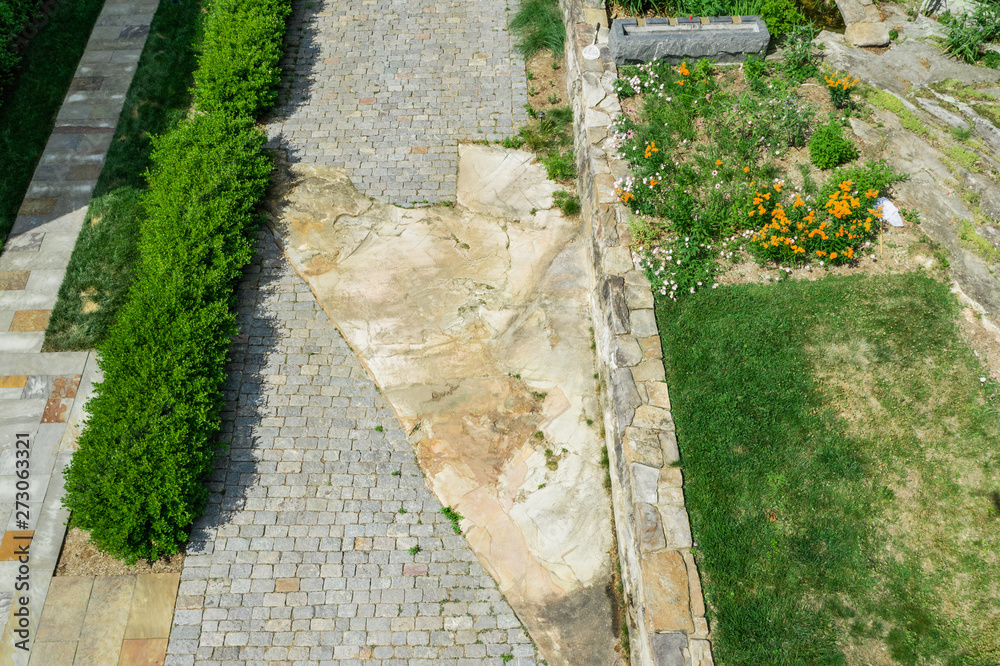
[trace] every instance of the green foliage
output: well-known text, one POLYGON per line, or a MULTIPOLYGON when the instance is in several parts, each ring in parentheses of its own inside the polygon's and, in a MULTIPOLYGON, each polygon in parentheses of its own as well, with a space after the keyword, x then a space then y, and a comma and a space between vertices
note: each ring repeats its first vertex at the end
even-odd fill
POLYGON ((568 181, 576 176, 575 155, 572 149, 572 132, 573 114, 571 106, 552 108, 547 113, 528 113, 533 120, 527 125, 520 128, 516 137, 508 137, 503 140, 502 145, 513 148, 525 147, 536 153, 546 170, 548 178, 559 181, 568 181))
MULTIPOLYGON (((214 0, 210 12, 218 11, 255 39, 232 38, 242 51, 221 39, 206 43, 200 58, 211 71, 197 80, 196 102, 205 106, 153 143, 139 253, 139 268, 123 309, 100 346, 100 364, 104 377, 89 405, 91 415, 67 472, 65 504, 99 548, 129 562, 178 552, 208 493, 202 482, 212 470, 216 452, 229 344, 237 331, 232 310, 234 282, 250 258, 258 217, 255 210, 266 189, 272 165, 263 149, 264 136, 250 116, 272 98, 276 74, 268 63, 281 42, 287 8, 268 3, 239 5, 231 0, 214 0), (226 67, 213 51, 217 48, 239 63, 226 67), (253 10, 267 13, 261 21, 252 20, 253 10)), ((223 36, 229 28, 207 19, 207 29, 223 36)))
POLYGON ((516 47, 526 60, 530 58, 542 49, 549 49, 555 59, 563 56, 565 40, 565 30, 562 14, 559 8, 558 0, 524 0, 520 5, 518 10, 511 19, 509 27, 519 37, 516 47))
POLYGON ((840 278, 725 287, 676 303, 658 299, 658 321, 685 479, 685 497, 713 631, 713 646, 717 663, 787 666, 853 663, 860 650, 893 656, 897 663, 998 664, 1000 605, 995 584, 1000 566, 994 557, 996 510, 980 488, 996 488, 1000 480, 994 445, 1000 435, 1000 398, 994 381, 980 382, 981 365, 958 336, 954 321, 958 308, 947 284, 913 272, 889 276, 840 278), (962 482, 969 469, 976 470, 980 483, 962 482))
POLYGON ((743 64, 743 72, 748 85, 757 95, 766 94, 767 87, 771 79, 770 74, 770 68, 764 59, 754 54, 749 54, 743 64))
MULTIPOLYGON (((101 10, 104 0, 78 0, 62 3, 59 9, 18 54, 19 66, 0 74, 0 79, 7 79, 6 87, 0 83, 0 162, 3 166, 3 176, 0 180, 0 246, 13 225, 24 196, 49 137, 57 114, 71 82, 93 26, 101 10)), ((6 0, 0 0, 0 12, 6 11, 7 27, 14 25, 19 11, 14 4, 5 5, 6 0)), ((0 27, 0 49, 10 59, 14 52, 5 52, 9 45, 0 27)))
POLYGON ((83 226, 72 254, 46 334, 45 351, 95 348, 103 338, 125 300, 138 260, 137 248, 140 225, 145 215, 143 194, 147 184, 144 175, 150 165, 151 137, 170 131, 187 113, 190 105, 192 73, 196 65, 194 51, 200 2, 188 1, 176 3, 162 2, 152 20, 150 31, 125 102, 83 226))
POLYGON ((223 110, 237 115, 243 114, 254 119, 262 109, 269 107, 276 98, 276 87, 280 81, 280 69, 278 65, 282 54, 282 38, 285 28, 285 20, 290 11, 288 0, 208 0, 204 26, 204 37, 199 52, 199 66, 194 77, 195 88, 194 95, 195 106, 202 111, 223 110))
POLYGON ((984 32, 973 19, 963 17, 954 19, 948 24, 944 44, 945 51, 957 58, 967 63, 975 63, 979 56, 984 36, 984 32))
POLYGON ((251 236, 257 224, 254 209, 268 183, 271 164, 263 149, 264 137, 248 119, 214 113, 195 116, 154 143, 154 169, 146 202, 148 219, 142 230, 140 268, 124 309, 101 346, 100 364, 105 376, 89 405, 90 417, 66 476, 66 504, 80 528, 91 531, 91 539, 103 550, 129 562, 179 552, 189 526, 200 512, 208 492, 202 482, 212 469, 216 451, 228 346, 237 329, 231 305, 233 283, 251 257, 251 236))
POLYGON ((830 123, 819 126, 809 140, 810 161, 817 167, 821 169, 832 169, 854 159, 858 154, 851 141, 842 135, 842 126, 838 123, 830 123))
POLYGON ((580 202, 579 197, 564 190, 561 190, 554 193, 553 197, 556 205, 565 216, 571 216, 580 213, 580 202))
POLYGON ((889 36, 890 40, 895 41, 898 39, 899 35, 897 30, 895 29, 890 29, 889 32, 889 36))
POLYGON ((776 39, 781 40, 787 35, 791 34, 800 26, 807 24, 807 20, 799 5, 792 0, 763 0, 760 13, 767 25, 769 33, 776 39))
POLYGON ((29 19, 38 11, 39 5, 38 0, 3 0, 0 4, 0 92, 11 80, 13 72, 19 63, 21 58, 20 47, 16 40, 22 33, 29 19))
POLYGON ((711 285, 721 256, 731 256, 726 245, 750 225, 746 207, 753 196, 755 182, 772 181, 779 173, 773 163, 789 147, 803 145, 815 113, 777 76, 758 88, 761 92, 735 94, 720 90, 716 78, 701 65, 674 67, 660 61, 634 67, 622 67, 619 88, 643 94, 641 123, 622 115, 612 132, 622 157, 630 163, 632 174, 616 183, 618 198, 645 221, 644 237, 652 242, 639 248, 642 267, 657 293, 677 298, 711 285))
POLYGON ((525 141, 523 137, 519 135, 506 137, 501 141, 501 145, 505 148, 515 149, 519 148, 523 145, 525 141))
POLYGON ((818 69, 812 54, 812 42, 817 32, 809 25, 799 25, 791 30, 786 36, 784 42, 784 59, 782 67, 790 82, 797 84, 803 82, 808 78, 817 75, 818 69))
POLYGON ((440 513, 442 514, 451 522, 453 530, 455 534, 461 534, 460 522, 464 517, 449 506, 441 508, 440 513))

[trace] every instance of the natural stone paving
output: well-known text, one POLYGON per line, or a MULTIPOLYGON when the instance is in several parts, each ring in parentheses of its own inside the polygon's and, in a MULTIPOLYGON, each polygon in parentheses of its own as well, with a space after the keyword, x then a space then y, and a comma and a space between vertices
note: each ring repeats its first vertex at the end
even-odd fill
POLYGON ((512 55, 513 38, 506 29, 509 12, 504 1, 367 0, 353 3, 295 0, 289 26, 283 93, 287 102, 279 108, 270 131, 292 160, 346 168, 359 191, 390 203, 436 202, 455 199, 459 140, 503 139, 526 121, 526 83, 522 60, 512 55))
POLYGON ((51 653, 52 645, 40 645, 43 656, 36 656, 36 643, 55 564, 65 535, 68 512, 60 503, 64 493, 62 471, 70 459, 84 416, 84 405, 99 374, 93 352, 41 353, 45 330, 71 254, 144 44, 158 0, 106 0, 86 46, 0 258, 0 520, 0 666, 29 663, 59 664, 72 662, 44 656, 51 653), (16 485, 27 461, 30 478, 26 497, 16 485), (30 576, 30 589, 14 589, 25 568, 30 576), (15 505, 15 499, 27 501, 27 508, 15 505), (29 555, 20 550, 29 543, 29 555))
POLYGON ((536 663, 537 653, 521 624, 461 536, 455 534, 430 491, 394 413, 303 282, 289 266, 269 234, 262 234, 258 253, 238 291, 241 333, 233 347, 224 430, 231 443, 218 462, 206 515, 195 525, 182 576, 165 664, 431 664, 505 664, 536 663))

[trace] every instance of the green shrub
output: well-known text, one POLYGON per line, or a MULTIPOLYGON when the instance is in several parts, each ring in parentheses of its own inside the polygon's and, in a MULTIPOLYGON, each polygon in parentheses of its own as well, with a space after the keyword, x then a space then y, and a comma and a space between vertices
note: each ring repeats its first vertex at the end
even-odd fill
POLYGON ((66 474, 66 503, 76 522, 102 550, 129 562, 179 552, 188 528, 201 511, 207 492, 203 482, 214 465, 228 346, 237 329, 231 307, 233 282, 250 258, 252 234, 256 227, 255 207, 267 187, 271 164, 263 149, 264 135, 247 119, 214 113, 194 116, 154 144, 155 169, 150 175, 150 190, 146 203, 148 218, 140 240, 141 267, 123 311, 100 349, 104 377, 88 406, 91 415, 66 474))
POLYGON ((832 169, 854 159, 858 155, 851 141, 842 136, 842 129, 840 125, 835 123, 819 125, 809 142, 810 160, 817 167, 821 169, 832 169))
POLYGON ((204 36, 199 55, 199 68, 195 73, 194 101, 197 108, 204 111, 224 109, 234 114, 255 117, 261 110, 270 106, 276 98, 276 87, 280 81, 280 69, 278 65, 282 54, 282 37, 290 7, 286 0, 210 0, 204 22, 204 36))
POLYGON ((761 16, 765 20, 769 33, 775 38, 779 40, 790 34, 798 27, 808 22, 800 7, 792 0, 764 0, 761 9, 761 16))
POLYGON ((208 493, 203 482, 214 467, 229 344, 237 331, 232 307, 234 283, 251 256, 257 205, 267 187, 272 164, 263 149, 264 136, 251 116, 273 100, 287 4, 272 0, 213 0, 206 23, 207 38, 198 63, 206 69, 196 74, 195 104, 200 111, 154 142, 148 192, 144 198, 145 220, 139 245, 140 261, 127 301, 100 348, 100 365, 104 375, 88 405, 90 416, 66 476, 65 504, 73 513, 76 522, 102 550, 129 562, 178 552, 208 493))

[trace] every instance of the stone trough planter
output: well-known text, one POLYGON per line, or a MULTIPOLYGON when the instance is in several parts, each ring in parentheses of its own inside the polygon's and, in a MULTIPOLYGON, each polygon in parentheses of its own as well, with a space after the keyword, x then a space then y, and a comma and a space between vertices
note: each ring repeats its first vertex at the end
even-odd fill
POLYGON ((743 62, 748 54, 764 55, 770 40, 766 24, 759 16, 697 17, 634 19, 614 19, 609 36, 609 46, 614 62, 618 65, 663 60, 676 64, 685 61, 692 62, 702 58, 721 63, 743 62))

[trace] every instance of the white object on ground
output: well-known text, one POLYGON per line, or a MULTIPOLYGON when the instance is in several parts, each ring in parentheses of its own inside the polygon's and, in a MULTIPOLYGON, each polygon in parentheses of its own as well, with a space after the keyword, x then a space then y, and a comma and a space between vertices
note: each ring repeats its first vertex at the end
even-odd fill
POLYGON ((904 223, 898 208, 890 201, 886 197, 882 197, 875 201, 875 207, 882 207, 882 219, 886 221, 893 226, 898 227, 903 227, 904 223))

